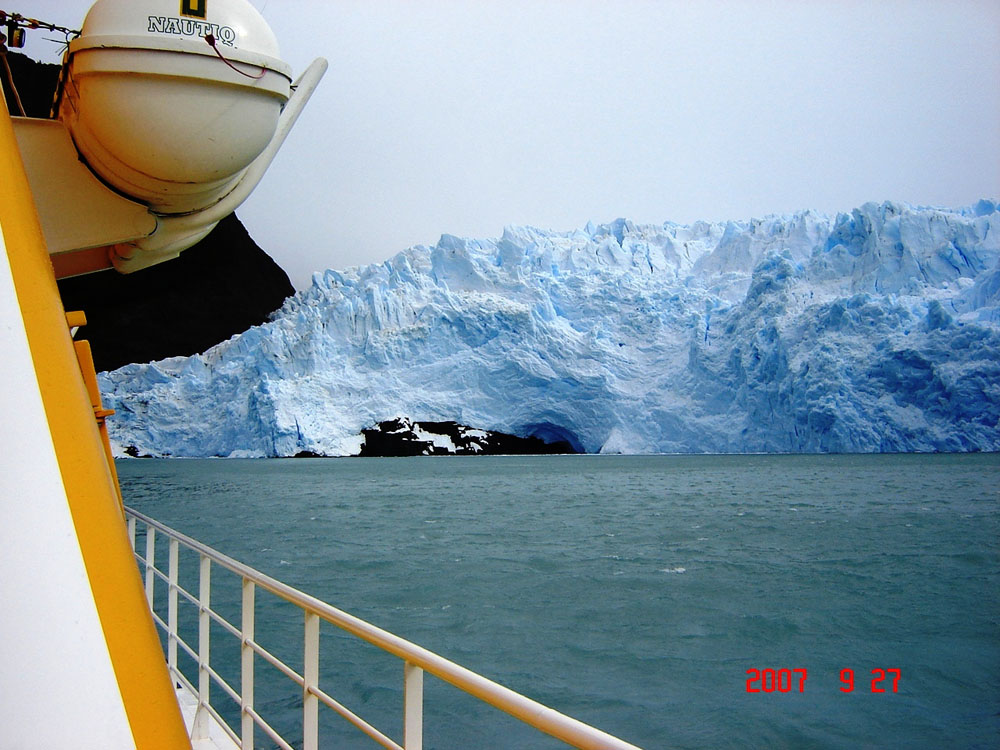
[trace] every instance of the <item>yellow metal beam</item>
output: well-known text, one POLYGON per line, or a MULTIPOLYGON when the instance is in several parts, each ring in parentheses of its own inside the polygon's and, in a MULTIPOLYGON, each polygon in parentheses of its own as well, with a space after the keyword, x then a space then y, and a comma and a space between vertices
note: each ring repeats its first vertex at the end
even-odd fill
MULTIPOLYGON (((80 369, 91 403, 106 459, 111 476, 123 521, 125 520, 124 503, 120 488, 105 418, 114 415, 114 410, 104 409, 101 398, 90 344, 87 340, 73 341, 80 369)), ((67 321, 71 323, 71 314, 67 313, 67 321)))
POLYGON ((67 499, 110 656, 136 747, 140 750, 191 748, 166 666, 121 515, 112 470, 106 458, 91 399, 81 372, 39 223, 6 105, 0 96, 0 175, 3 182, 0 217, 18 302, 20 308, 67 499))

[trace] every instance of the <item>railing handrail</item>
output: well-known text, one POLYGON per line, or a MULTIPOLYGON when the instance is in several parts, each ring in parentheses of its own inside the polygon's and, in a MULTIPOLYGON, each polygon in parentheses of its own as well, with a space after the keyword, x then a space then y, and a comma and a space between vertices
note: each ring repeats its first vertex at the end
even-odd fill
POLYGON ((443 680, 465 692, 539 730, 582 750, 640 750, 638 747, 555 710, 417 645, 320 600, 232 558, 127 506, 126 515, 133 517, 254 584, 345 631, 350 633, 443 680))

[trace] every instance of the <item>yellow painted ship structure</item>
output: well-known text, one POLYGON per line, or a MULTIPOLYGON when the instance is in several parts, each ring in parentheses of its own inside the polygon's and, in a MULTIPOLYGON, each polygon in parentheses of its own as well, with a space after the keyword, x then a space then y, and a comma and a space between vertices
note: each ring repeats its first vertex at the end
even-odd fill
MULTIPOLYGON (((615 750, 634 746, 557 712, 222 555, 124 507, 110 451, 101 400, 87 343, 73 340, 73 329, 85 323, 85 312, 63 310, 56 279, 111 268, 125 274, 170 259, 199 240, 246 198, 265 171, 327 67, 319 58, 295 81, 266 22, 246 0, 98 0, 68 47, 50 120, 12 116, 0 101, 0 239, 6 261, 0 264, 0 406, 4 417, 0 522, 0 749, 235 748, 292 747, 258 712, 253 701, 254 664, 266 660, 302 688, 301 746, 307 750, 324 746, 316 724, 319 710, 332 710, 359 728, 359 745, 418 750, 422 745, 423 675, 432 674, 574 747, 615 750), (325 693, 319 683, 319 625, 343 629, 401 658, 403 737, 395 741, 325 693), (256 595, 279 596, 303 610, 302 673, 281 662, 253 638, 256 595), (241 684, 229 685, 212 669, 208 639, 212 621, 240 640, 241 684), (227 623, 211 607, 211 572, 240 576, 243 594, 242 621, 227 623), (199 556, 199 591, 187 593, 177 581, 177 559, 182 552, 199 556), (178 596, 188 598, 197 608, 198 639, 185 643, 177 624, 178 596), (216 697, 236 703, 240 720, 230 727, 212 705, 216 697), (194 660, 196 677, 189 680, 177 666, 178 647, 194 660), (158 580, 168 593, 165 619, 152 604, 158 580), (157 564, 156 538, 170 547, 167 565, 157 564), (145 529, 145 551, 136 548, 136 525, 145 529)), ((6 38, 15 44, 33 21, 7 13, 6 38)))

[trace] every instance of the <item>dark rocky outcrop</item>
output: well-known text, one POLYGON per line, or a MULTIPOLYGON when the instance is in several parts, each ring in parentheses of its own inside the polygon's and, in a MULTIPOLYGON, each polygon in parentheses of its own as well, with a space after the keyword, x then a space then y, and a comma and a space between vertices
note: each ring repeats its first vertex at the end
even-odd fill
MULTIPOLYGON (((38 62, 22 54, 10 51, 7 54, 7 59, 26 117, 49 118, 60 69, 58 65, 38 62)), ((7 107, 10 114, 16 116, 20 114, 16 100, 9 88, 5 75, 0 73, 7 107)))
POLYGON ((380 422, 374 428, 363 430, 364 442, 359 455, 363 457, 390 457, 432 455, 516 455, 576 453, 572 445, 565 441, 547 443, 538 437, 521 437, 510 434, 471 428, 452 421, 436 422, 415 422, 402 418, 380 422))
POLYGON ((110 370, 128 364, 202 352, 212 346, 265 321, 294 290, 285 272, 255 244, 234 213, 222 221, 206 238, 171 261, 124 276, 113 270, 62 280, 58 283, 66 310, 84 310, 88 323, 76 336, 90 341, 97 371, 110 370))
MULTIPOLYGON (((234 214, 222 220, 208 236, 175 259, 126 276, 110 270, 59 281, 59 287, 66 310, 84 310, 89 324, 79 330, 76 337, 90 340, 97 370, 111 370, 130 363, 148 362, 172 356, 195 354, 265 321, 294 290, 286 273, 256 244, 234 214)), ((37 62, 12 51, 7 58, 27 116, 48 118, 60 67, 37 62)), ((8 108, 16 114, 16 103, 5 85, 8 108)))

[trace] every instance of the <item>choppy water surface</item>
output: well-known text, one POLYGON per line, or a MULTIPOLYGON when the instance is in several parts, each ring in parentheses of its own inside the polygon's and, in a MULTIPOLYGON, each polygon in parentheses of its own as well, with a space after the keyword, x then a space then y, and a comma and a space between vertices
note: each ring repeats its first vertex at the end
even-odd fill
MULTIPOLYGON (((859 747, 994 748, 1000 738, 1000 455, 896 456, 473 457, 469 458, 119 461, 125 502, 186 534, 551 706, 646 748, 855 748, 859 747), (747 693, 747 669, 807 669, 803 692, 796 672, 791 691, 747 693), (897 693, 888 673, 883 694, 871 692, 872 669, 900 669, 897 693), (844 693, 843 669, 854 670, 855 688, 844 693)), ((324 629, 322 687, 394 737, 400 735, 402 664, 324 629)), ((425 687, 425 748, 564 748, 428 676, 425 687)), ((257 637, 293 665, 301 661, 301 615, 259 600, 257 637)), ((260 666, 258 704, 294 737, 300 702, 294 691, 268 687, 267 668, 260 666)), ((322 724, 322 747, 377 747, 331 714, 322 724)), ((238 587, 213 574, 215 604, 238 622, 238 587)), ((239 661, 221 631, 213 636, 213 659, 239 661)))

